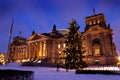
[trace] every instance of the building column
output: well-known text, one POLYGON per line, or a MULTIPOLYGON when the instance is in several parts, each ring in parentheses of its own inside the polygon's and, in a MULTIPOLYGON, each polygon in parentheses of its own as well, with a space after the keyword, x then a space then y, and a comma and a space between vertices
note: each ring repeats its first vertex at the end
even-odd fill
POLYGON ((38 57, 41 58, 42 56, 42 43, 40 41, 38 49, 39 50, 38 53, 38 57))
POLYGON ((46 42, 43 42, 43 57, 47 56, 46 55, 46 42))
POLYGON ((43 42, 41 42, 41 58, 43 58, 43 42))
POLYGON ((31 60, 31 51, 30 50, 31 46, 32 45, 28 44, 28 54, 27 52, 28 56, 27 54, 29 60, 31 60))

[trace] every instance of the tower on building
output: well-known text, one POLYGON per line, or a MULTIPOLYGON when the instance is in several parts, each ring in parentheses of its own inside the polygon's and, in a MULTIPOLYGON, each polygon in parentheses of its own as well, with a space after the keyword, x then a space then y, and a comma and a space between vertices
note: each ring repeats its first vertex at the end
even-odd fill
POLYGON ((104 14, 100 13, 101 14, 95 14, 91 16, 86 17, 85 20, 86 25, 85 30, 84 34, 83 32, 83 37, 84 41, 83 39, 85 46, 85 48, 87 56, 87 61, 89 65, 114 65, 118 62, 116 60, 117 55, 116 51, 116 47, 113 41, 112 34, 113 36, 113 30, 111 29, 109 23, 107 26, 106 21, 104 14))

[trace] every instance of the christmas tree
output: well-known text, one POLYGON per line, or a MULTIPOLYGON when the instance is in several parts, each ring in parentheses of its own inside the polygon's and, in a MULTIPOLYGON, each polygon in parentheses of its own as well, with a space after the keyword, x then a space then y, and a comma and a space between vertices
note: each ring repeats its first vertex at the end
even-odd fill
POLYGON ((83 50, 82 49, 82 35, 79 30, 80 27, 79 26, 76 22, 77 21, 72 19, 72 22, 71 20, 70 25, 68 29, 69 32, 68 33, 66 36, 65 40, 66 46, 66 50, 64 51, 66 55, 65 60, 66 69, 68 70, 70 67, 70 69, 74 69, 83 68, 87 66, 86 62, 83 60, 85 57, 86 56, 83 56, 85 51, 83 50))

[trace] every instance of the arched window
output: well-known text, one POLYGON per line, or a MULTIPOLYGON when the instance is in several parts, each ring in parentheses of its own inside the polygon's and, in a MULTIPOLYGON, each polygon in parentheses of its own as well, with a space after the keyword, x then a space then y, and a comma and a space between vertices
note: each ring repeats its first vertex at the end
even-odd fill
POLYGON ((100 45, 100 39, 96 38, 92 41, 93 45, 97 45, 95 44, 100 45))

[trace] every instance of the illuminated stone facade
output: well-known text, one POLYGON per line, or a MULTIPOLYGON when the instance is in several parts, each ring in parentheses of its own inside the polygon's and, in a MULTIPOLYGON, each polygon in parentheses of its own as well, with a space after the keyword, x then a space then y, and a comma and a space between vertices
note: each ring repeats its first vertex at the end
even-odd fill
POLYGON ((83 34, 83 39, 84 43, 87 56, 87 63, 90 65, 95 65, 99 64, 104 65, 112 65, 116 64, 117 60, 116 46, 115 45, 113 41, 112 35, 113 35, 112 29, 111 29, 109 24, 107 25, 106 26, 106 21, 104 15, 102 14, 99 14, 91 16, 85 18, 86 25, 85 30, 83 34))
POLYGON ((17 36, 13 38, 13 42, 11 44, 10 49, 10 53, 8 59, 9 62, 20 62, 25 59, 27 59, 27 49, 26 38, 24 38, 20 36, 17 36))
MULTIPOLYGON (((32 34, 27 40, 23 38, 23 39, 19 37, 16 37, 14 38, 12 43, 11 46, 11 51, 10 56, 11 60, 15 61, 18 60, 20 61, 25 60, 35 61, 36 60, 40 60, 45 63, 58 63, 56 62, 63 63, 63 65, 65 61, 64 60, 65 55, 63 51, 65 50, 66 44, 64 43, 65 37, 68 31, 69 30, 65 29, 56 30, 56 26, 54 24, 52 31, 49 33, 44 33, 40 34, 34 32, 34 30, 32 34), (16 38, 17 38, 19 44, 20 42, 19 41, 19 39, 24 40, 22 41, 24 43, 17 45, 16 44, 16 38)), ((109 24, 107 25, 106 26, 106 21, 104 15, 102 14, 95 14, 97 15, 90 16, 85 18, 86 25, 85 30, 86 31, 82 32, 83 38, 83 47, 86 51, 86 58, 85 58, 88 65, 114 65, 117 63, 117 59, 116 59, 118 55, 117 55, 114 42, 113 43, 112 34, 113 34, 109 24)))
POLYGON ((63 47, 60 45, 64 45, 65 47, 64 42, 64 36, 56 30, 56 26, 54 24, 52 32, 50 33, 37 34, 37 33, 32 34, 30 38, 27 40, 28 48, 27 47, 28 51, 28 55, 29 53, 28 58, 31 60, 37 60, 35 59, 39 60, 43 60, 43 62, 45 62, 56 63, 61 56, 62 58, 59 60, 62 61, 63 56, 64 52, 63 54, 63 47))

